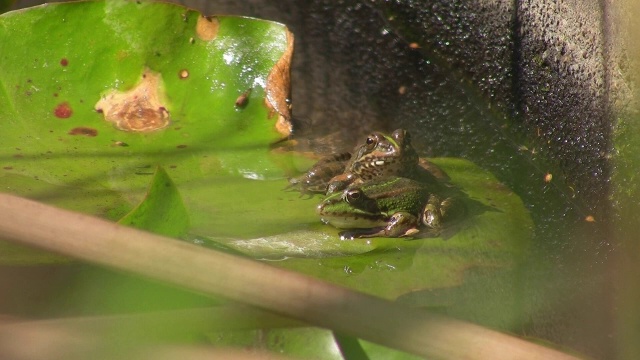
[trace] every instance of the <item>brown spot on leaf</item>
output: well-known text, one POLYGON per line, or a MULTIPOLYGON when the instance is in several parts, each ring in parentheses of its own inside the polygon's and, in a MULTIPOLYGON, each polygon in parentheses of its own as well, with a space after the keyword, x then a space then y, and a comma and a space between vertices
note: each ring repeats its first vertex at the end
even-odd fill
POLYGON ((3 169, 6 170, 11 170, 14 168, 11 166, 4 166, 3 169))
POLYGON ((66 67, 68 64, 68 59, 64 58, 63 57, 60 61, 60 65, 64 67, 66 67))
POLYGON ((101 98, 95 106, 96 111, 102 112, 106 120, 114 124, 116 128, 126 131, 141 132, 149 132, 165 128, 170 122, 169 114, 164 104, 164 98, 161 75, 153 72, 149 69, 145 69, 140 82, 132 89, 126 92, 120 92, 116 90, 112 90, 101 98))
POLYGON ((186 148, 188 146, 184 144, 179 144, 181 145, 177 145, 176 147, 182 149, 182 148, 186 148))
POLYGON ((54 115, 59 118, 67 118, 71 117, 73 112, 71 107, 70 106, 67 102, 63 102, 63 103, 58 104, 54 110, 54 115))
POLYGON ((181 79, 185 79, 189 77, 189 73, 188 70, 184 69, 183 69, 179 71, 179 78, 181 79))
POLYGON ((238 108, 243 108, 247 105, 249 97, 249 96, 251 93, 252 89, 250 88, 249 88, 238 97, 235 102, 235 106, 238 108))
POLYGON ((86 136, 93 137, 97 136, 98 133, 96 129, 87 127, 77 127, 72 129, 67 133, 70 135, 82 135, 86 136))
POLYGON ((215 17, 210 17, 200 16, 197 21, 196 28, 196 33, 198 37, 202 40, 209 41, 214 40, 217 36, 219 28, 219 20, 215 17))
POLYGON ((278 132, 288 137, 292 130, 292 125, 290 121, 291 117, 290 86, 290 69, 294 43, 294 36, 288 29, 286 33, 287 43, 287 47, 281 57, 271 70, 267 78, 266 89, 266 96, 265 101, 270 113, 278 113, 278 119, 275 126, 278 132))

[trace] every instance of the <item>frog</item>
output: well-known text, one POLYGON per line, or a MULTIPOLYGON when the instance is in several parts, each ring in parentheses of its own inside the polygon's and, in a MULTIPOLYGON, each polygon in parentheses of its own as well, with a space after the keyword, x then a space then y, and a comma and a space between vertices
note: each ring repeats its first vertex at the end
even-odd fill
POLYGON ((390 136, 380 132, 373 132, 367 136, 365 140, 357 146, 352 153, 343 153, 320 159, 313 167, 300 177, 289 179, 290 184, 288 188, 296 188, 303 193, 318 193, 327 195, 343 190, 352 184, 359 184, 379 177, 392 176, 406 177, 416 180, 433 184, 438 183, 438 178, 445 179, 446 175, 425 159, 420 159, 411 144, 411 136, 405 129, 397 129, 390 136))
POLYGON ((437 234, 446 226, 463 215, 466 207, 457 199, 452 197, 444 197, 435 192, 427 184, 409 178, 393 176, 379 178, 358 184, 352 184, 342 191, 335 192, 325 197, 323 201, 317 206, 316 211, 323 223, 345 230, 339 233, 341 240, 351 240, 355 238, 382 237, 415 237, 421 232, 425 234, 437 234))

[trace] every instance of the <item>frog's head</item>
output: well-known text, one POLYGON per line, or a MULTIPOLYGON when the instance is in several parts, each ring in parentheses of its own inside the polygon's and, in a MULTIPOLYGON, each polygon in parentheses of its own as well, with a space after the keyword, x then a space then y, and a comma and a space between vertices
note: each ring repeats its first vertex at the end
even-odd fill
POLYGON ((364 180, 370 179, 381 176, 405 175, 409 172, 414 171, 418 164, 419 159, 411 144, 411 138, 409 133, 403 129, 398 129, 389 136, 379 132, 375 132, 368 135, 364 142, 356 148, 349 167, 346 171, 357 175, 364 180))
POLYGON ((349 188, 342 192, 334 193, 328 196, 317 206, 316 210, 324 223, 332 225, 337 228, 347 229, 366 228, 370 228, 384 225, 388 219, 386 215, 380 212, 377 202, 369 197, 359 188, 349 188))

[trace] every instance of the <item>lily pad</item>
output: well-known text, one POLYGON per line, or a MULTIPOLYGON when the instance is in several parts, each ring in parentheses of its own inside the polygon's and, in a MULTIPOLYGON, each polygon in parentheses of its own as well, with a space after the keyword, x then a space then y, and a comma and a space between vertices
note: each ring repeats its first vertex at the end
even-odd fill
POLYGON ((197 179, 225 178, 229 179, 282 177, 283 171, 271 163, 269 145, 288 134, 288 66, 292 50, 292 37, 284 25, 268 21, 232 16, 205 17, 197 12, 177 5, 156 2, 99 1, 50 4, 0 15, 0 124, 2 128, 0 150, 0 187, 13 193, 116 220, 143 199, 156 166, 163 166, 176 185, 197 179), (104 202, 101 193, 115 197, 104 202))
POLYGON ((235 206, 218 195, 230 186, 214 186, 201 193, 209 210, 200 212, 211 214, 215 208, 224 208, 228 217, 215 219, 219 224, 210 223, 194 230, 198 234, 214 235, 223 222, 234 223, 240 217, 249 223, 234 237, 214 239, 254 257, 273 260, 275 265, 297 270, 373 294, 393 299, 410 292, 426 289, 455 286, 462 283, 465 271, 472 268, 511 268, 517 265, 530 243, 533 224, 520 198, 499 182, 489 173, 466 160, 450 158, 438 158, 431 161, 446 171, 452 182, 468 196, 469 216, 439 237, 418 239, 384 238, 340 240, 337 229, 320 223, 315 208, 321 197, 307 199, 280 190, 286 185, 285 181, 264 181, 254 185, 237 183, 234 193, 250 195, 252 207, 235 206), (263 236, 243 238, 251 235, 251 230, 263 236), (248 217, 242 217, 243 208, 248 217))

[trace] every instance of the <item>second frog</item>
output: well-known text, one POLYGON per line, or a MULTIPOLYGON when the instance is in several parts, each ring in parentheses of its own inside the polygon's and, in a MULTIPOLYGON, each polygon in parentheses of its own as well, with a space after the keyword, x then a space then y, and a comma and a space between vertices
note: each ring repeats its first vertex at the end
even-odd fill
POLYGON ((290 179, 290 188, 294 188, 304 193, 313 193, 330 194, 344 189, 351 185, 355 185, 378 178, 393 176, 404 177, 436 186, 447 177, 443 172, 426 160, 420 159, 411 144, 411 135, 403 129, 397 129, 390 136, 379 132, 373 132, 361 143, 357 145, 352 154, 346 153, 337 154, 320 159, 316 164, 300 177, 290 179))

